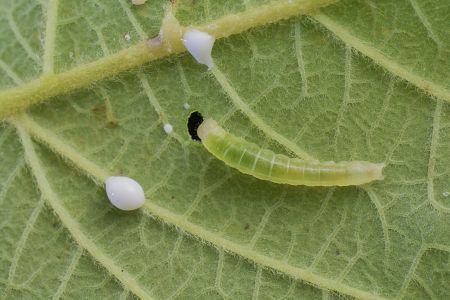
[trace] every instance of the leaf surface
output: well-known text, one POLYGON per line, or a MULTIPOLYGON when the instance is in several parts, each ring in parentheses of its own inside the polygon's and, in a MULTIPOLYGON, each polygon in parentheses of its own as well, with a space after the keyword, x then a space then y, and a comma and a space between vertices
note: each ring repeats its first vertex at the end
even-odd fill
POLYGON ((0 111, 4 117, 0 132, 0 229, 0 293, 3 298, 61 298, 230 299, 401 298, 448 298, 450 201, 445 192, 450 190, 450 104, 450 19, 450 6, 447 0, 371 1, 346 0, 306 13, 302 8, 327 5, 334 1, 179 1, 171 10, 183 28, 200 24, 219 24, 213 54, 216 67, 211 73, 180 48, 173 56, 167 49, 153 59, 137 60, 132 64, 110 58, 139 52, 146 38, 157 35, 168 10, 165 1, 149 1, 139 7, 123 0, 112 6, 109 1, 5 1, 0 2, 0 111), (359 187, 317 188, 278 185, 256 179, 229 168, 189 138, 186 119, 194 109, 215 119, 232 133, 280 153, 323 160, 363 160, 386 163, 385 180, 359 187), (120 174, 132 177, 143 185, 148 200, 142 210, 121 213, 109 204, 102 185, 107 176, 120 174), (67 86, 49 93, 45 82, 35 88, 38 105, 23 95, 28 83, 45 78, 62 80, 67 86), (73 75, 72 70, 81 70, 102 61, 105 73, 73 75), (9 110, 13 90, 24 112, 9 110), (227 18, 235 18, 237 27, 220 27, 227 18), (165 123, 173 124, 174 133, 168 136, 162 128, 165 123))

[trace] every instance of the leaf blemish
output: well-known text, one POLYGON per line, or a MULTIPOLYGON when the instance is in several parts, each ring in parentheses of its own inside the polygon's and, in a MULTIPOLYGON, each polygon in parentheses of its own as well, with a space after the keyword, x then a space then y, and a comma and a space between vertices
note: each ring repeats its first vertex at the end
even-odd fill
POLYGON ((115 128, 119 126, 119 121, 114 116, 111 104, 108 98, 104 98, 104 103, 97 104, 96 106, 91 109, 92 113, 96 115, 97 117, 102 118, 106 118, 106 127, 111 128, 115 128))
POLYGON ((159 47, 160 46, 162 42, 162 38, 161 33, 156 36, 148 40, 147 43, 148 47, 153 48, 159 47))
POLYGON ((108 127, 113 128, 117 127, 118 125, 118 120, 114 117, 111 103, 109 99, 110 98, 105 98, 105 110, 108 127))

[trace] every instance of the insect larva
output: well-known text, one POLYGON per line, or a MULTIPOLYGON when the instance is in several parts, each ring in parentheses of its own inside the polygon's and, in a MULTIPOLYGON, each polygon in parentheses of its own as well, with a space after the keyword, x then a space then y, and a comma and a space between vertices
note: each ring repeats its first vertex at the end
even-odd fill
POLYGON ((291 158, 281 154, 276 154, 269 150, 263 149, 255 144, 246 141, 227 132, 212 119, 207 119, 198 127, 197 134, 206 149, 216 157, 228 165, 239 170, 240 172, 248 174, 260 179, 282 184, 314 186, 339 186, 358 185, 377 180, 383 179, 382 171, 384 163, 372 163, 364 161, 329 162, 306 161, 298 158, 291 158))
POLYGON ((122 210, 134 210, 140 207, 144 204, 145 199, 145 195, 143 190, 140 184, 131 178, 123 176, 112 176, 107 179, 105 184, 106 188, 107 195, 111 203, 116 207, 122 210))

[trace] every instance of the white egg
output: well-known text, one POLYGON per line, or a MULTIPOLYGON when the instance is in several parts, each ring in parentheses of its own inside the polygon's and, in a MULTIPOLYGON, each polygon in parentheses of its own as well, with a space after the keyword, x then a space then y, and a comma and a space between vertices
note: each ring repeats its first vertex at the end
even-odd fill
POLYGON ((189 110, 190 106, 188 103, 184 103, 183 106, 185 110, 189 110))
POLYGON ((106 179, 106 192, 109 199, 112 204, 119 209, 128 211, 130 210, 134 210, 141 207, 144 203, 145 199, 145 195, 143 190, 140 184, 134 180, 128 177, 122 176, 112 176, 106 179))
POLYGON ((163 125, 165 126, 163 127, 165 132, 168 134, 172 133, 173 129, 173 126, 171 124, 167 123, 163 125))
POLYGON ((213 67, 213 63, 211 54, 213 45, 214 45, 215 39, 214 37, 205 32, 194 29, 186 31, 183 37, 183 43, 192 56, 195 58, 198 63, 204 64, 208 66, 208 69, 211 69, 213 67))

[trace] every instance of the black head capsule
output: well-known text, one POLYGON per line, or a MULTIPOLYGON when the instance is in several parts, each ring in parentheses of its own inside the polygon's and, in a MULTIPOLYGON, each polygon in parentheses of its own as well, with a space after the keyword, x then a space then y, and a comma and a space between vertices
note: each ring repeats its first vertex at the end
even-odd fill
POLYGON ((203 116, 197 111, 195 111, 191 113, 188 119, 187 128, 188 126, 188 131, 193 141, 201 142, 201 140, 197 133, 197 130, 199 126, 203 123, 203 116))

